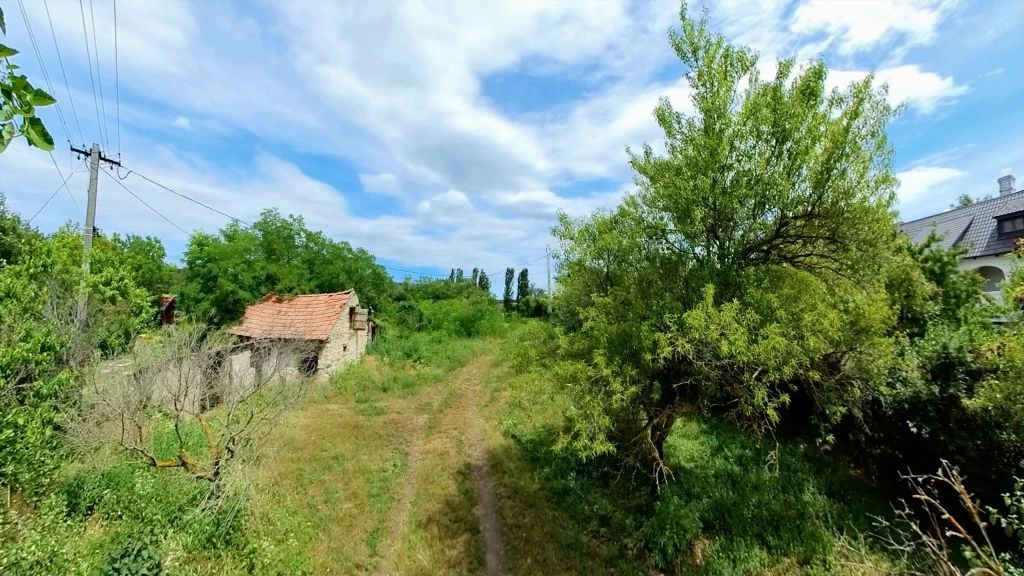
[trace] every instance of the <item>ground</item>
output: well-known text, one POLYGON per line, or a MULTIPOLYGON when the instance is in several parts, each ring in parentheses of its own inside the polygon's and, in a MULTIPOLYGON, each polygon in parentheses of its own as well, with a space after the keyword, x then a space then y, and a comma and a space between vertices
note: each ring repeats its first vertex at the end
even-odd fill
POLYGON ((290 416, 277 437, 272 438, 260 463, 255 495, 257 532, 263 535, 268 572, 416 574, 506 574, 505 553, 499 500, 489 458, 504 442, 498 430, 500 395, 487 384, 495 365, 494 355, 478 345, 481 353, 448 374, 426 371, 409 378, 381 377, 386 370, 370 356, 339 389, 331 389, 290 416))

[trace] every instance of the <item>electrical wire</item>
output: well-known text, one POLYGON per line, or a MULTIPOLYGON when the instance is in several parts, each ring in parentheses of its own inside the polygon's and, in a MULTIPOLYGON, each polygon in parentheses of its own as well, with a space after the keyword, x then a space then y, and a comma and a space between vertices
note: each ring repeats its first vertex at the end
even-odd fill
POLYGON ((90 19, 92 24, 93 36, 93 51, 96 62, 96 70, 97 82, 99 89, 99 95, 100 105, 102 109, 103 127, 103 134, 105 146, 109 149, 110 145, 109 140, 109 130, 107 126, 107 116, 105 110, 105 101, 102 84, 102 77, 101 68, 98 45, 98 37, 96 31, 93 4, 93 0, 89 0, 90 6, 90 19))
POLYGON ((78 129, 81 140, 84 146, 85 139, 71 93, 70 86, 63 63, 49 9, 46 0, 42 0, 45 8, 59 64, 64 80, 69 102, 72 110, 74 119, 78 129))
POLYGON ((539 261, 542 260, 548 256, 546 253, 545 255, 541 256, 530 261, 520 266, 520 269, 524 268, 530 265, 531 264, 539 261))
POLYGON ((47 206, 62 188, 67 188, 67 183, 74 174, 78 173, 78 170, 85 161, 83 159, 68 175, 63 181, 47 199, 41 207, 28 219, 28 223, 31 223, 47 206))
MULTIPOLYGON (((69 188, 65 184, 65 188, 72 202, 80 216, 84 219, 84 215, 82 211, 74 197, 69 188)), ((58 164, 52 152, 49 152, 49 155, 54 165, 57 170, 58 174, 62 179, 64 178, 63 173, 58 164)))
POLYGON ((95 81, 92 68, 92 57, 90 52, 88 35, 86 25, 83 0, 79 0, 82 25, 87 57, 87 61, 90 77, 90 81, 94 98, 94 104, 98 129, 101 136, 103 132, 101 119, 100 118, 99 99, 97 95, 95 81))
POLYGON ((116 131, 118 156, 120 159, 121 153, 120 117, 119 90, 119 61, 118 38, 117 13, 117 7, 116 0, 113 0, 113 13, 114 35, 115 61, 115 86, 116 108, 116 131))
POLYGON ((189 236, 189 232, 171 220, 148 203, 130 189, 118 178, 117 178, 105 171, 103 173, 120 186, 132 196, 168 223, 182 232, 189 236))
MULTIPOLYGON (((34 53, 39 64, 44 81, 51 96, 54 92, 53 87, 33 30, 22 0, 18 0, 18 4, 34 53)), ((57 114, 64 131, 67 141, 70 141, 70 133, 61 107, 59 102, 55 102, 57 114)))
POLYGON ((134 174, 152 184, 180 197, 196 204, 248 227, 252 227, 252 224, 206 204, 174 190, 149 178, 143 174, 133 170, 128 169, 128 175, 134 174))
POLYGON ((381 264, 378 264, 386 269, 415 275, 446 279, 449 276, 445 275, 441 275, 419 272, 398 268, 393 267, 381 264))

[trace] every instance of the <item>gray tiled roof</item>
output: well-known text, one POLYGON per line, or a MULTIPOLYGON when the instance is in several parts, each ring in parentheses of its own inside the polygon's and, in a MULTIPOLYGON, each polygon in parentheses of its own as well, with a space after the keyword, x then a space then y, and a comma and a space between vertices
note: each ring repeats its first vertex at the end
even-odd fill
POLYGON ((901 228, 916 243, 924 241, 932 230, 943 236, 942 244, 947 247, 960 244, 967 249, 966 257, 970 258, 983 256, 1004 254, 1012 252, 1019 237, 999 238, 996 217, 1017 212, 1024 211, 1024 190, 989 199, 977 202, 969 206, 956 208, 946 212, 899 224, 901 228))

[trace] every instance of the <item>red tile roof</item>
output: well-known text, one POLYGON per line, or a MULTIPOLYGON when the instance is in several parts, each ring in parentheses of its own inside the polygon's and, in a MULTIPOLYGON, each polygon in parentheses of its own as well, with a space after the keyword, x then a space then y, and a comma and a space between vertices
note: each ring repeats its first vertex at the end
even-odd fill
POLYGON ((307 340, 327 340, 333 327, 342 313, 346 311, 352 290, 348 290, 343 292, 293 296, 279 296, 275 294, 268 294, 259 302, 248 306, 241 322, 228 330, 232 334, 254 338, 294 339, 307 340))

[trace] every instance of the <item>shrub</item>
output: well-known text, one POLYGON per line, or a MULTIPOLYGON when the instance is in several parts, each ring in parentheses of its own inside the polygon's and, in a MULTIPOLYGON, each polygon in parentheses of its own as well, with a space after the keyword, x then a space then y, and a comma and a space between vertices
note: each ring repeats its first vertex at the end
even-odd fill
POLYGON ((142 532, 128 537, 121 547, 112 554, 100 571, 100 576, 162 576, 166 573, 163 566, 159 542, 152 533, 142 532))

